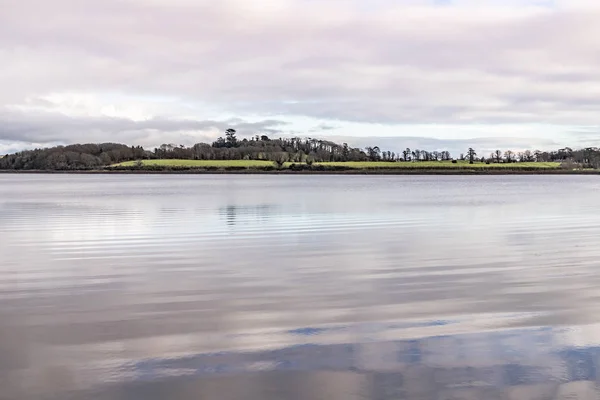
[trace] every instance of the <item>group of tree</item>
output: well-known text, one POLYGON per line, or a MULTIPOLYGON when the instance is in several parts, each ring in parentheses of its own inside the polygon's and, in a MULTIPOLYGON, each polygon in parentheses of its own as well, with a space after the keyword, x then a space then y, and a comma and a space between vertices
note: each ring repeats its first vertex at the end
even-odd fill
POLYGON ((101 144, 77 144, 24 151, 4 156, 0 158, 0 169, 17 170, 80 170, 100 168, 104 166, 131 160, 147 158, 149 154, 140 146, 127 146, 122 144, 108 143, 101 144))
MULTIPOLYGON (((203 143, 198 143, 190 147, 178 146, 171 144, 164 144, 154 149, 152 154, 153 158, 164 159, 222 160, 263 160, 276 161, 281 160, 293 162, 304 162, 308 159, 316 162, 339 161, 366 161, 370 159, 365 150, 352 147, 346 143, 340 144, 329 141, 311 138, 301 139, 296 137, 272 139, 265 135, 257 135, 250 138, 239 139, 234 129, 228 129, 225 137, 221 137, 211 144, 203 143)), ((381 152, 376 146, 372 156, 381 160, 381 152)))
POLYGON ((528 150, 521 152, 515 152, 511 150, 501 151, 503 150, 496 150, 487 157, 479 157, 473 148, 469 148, 466 154, 461 154, 459 160, 467 160, 471 163, 477 162, 494 163, 511 163, 534 162, 565 162, 569 161, 575 165, 585 168, 600 168, 600 148, 594 147, 589 147, 576 150, 567 147, 552 151, 532 151, 528 150))
POLYGON ((277 161, 281 159, 292 162, 304 162, 308 160, 316 162, 378 161, 384 161, 388 162, 422 160, 426 161, 443 160, 441 161, 451 160, 451 154, 447 151, 405 150, 401 152, 383 151, 377 146, 368 146, 363 149, 352 147, 345 143, 340 144, 330 141, 311 138, 284 138, 272 139, 265 135, 257 135, 250 138, 238 139, 235 130, 228 129, 224 137, 220 137, 210 145, 205 143, 198 143, 191 147, 177 146, 170 144, 164 144, 154 150, 153 156, 160 159, 236 160, 236 159, 277 161))
MULTIPOLYGON (((0 157, 0 169, 19 170, 75 170, 96 169, 125 161, 148 159, 230 160, 268 160, 281 165, 286 162, 300 163, 365 161, 406 162, 451 161, 452 157, 449 151, 431 151, 407 148, 399 152, 383 151, 377 146, 369 146, 363 149, 352 147, 345 143, 340 144, 329 141, 312 138, 282 138, 272 139, 265 135, 258 135, 248 138, 239 139, 234 129, 228 129, 223 137, 219 138, 211 144, 199 143, 189 147, 183 145, 163 144, 149 152, 140 146, 129 146, 114 143, 92 144, 77 144, 24 151, 0 157)), ((472 147, 458 158, 473 162, 500 163, 527 162, 569 161, 585 167, 600 168, 600 148, 588 148, 577 150, 565 148, 554 151, 531 151, 517 152, 496 150, 487 157, 480 157, 472 147)))

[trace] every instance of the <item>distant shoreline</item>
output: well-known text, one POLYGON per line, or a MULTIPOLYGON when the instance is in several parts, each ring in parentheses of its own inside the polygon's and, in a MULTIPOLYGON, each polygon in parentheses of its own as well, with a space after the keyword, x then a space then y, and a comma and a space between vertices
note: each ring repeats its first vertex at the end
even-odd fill
POLYGON ((256 169, 238 170, 214 170, 192 169, 160 170, 110 170, 106 169, 100 170, 0 170, 0 174, 62 174, 85 175, 108 175, 115 174, 120 175, 124 174, 129 175, 600 175, 600 170, 578 170, 556 169, 523 170, 513 169, 470 169, 464 168, 430 169, 408 168, 395 168, 393 169, 379 169, 329 170, 307 170, 295 171, 287 169, 283 170, 260 170, 256 169))

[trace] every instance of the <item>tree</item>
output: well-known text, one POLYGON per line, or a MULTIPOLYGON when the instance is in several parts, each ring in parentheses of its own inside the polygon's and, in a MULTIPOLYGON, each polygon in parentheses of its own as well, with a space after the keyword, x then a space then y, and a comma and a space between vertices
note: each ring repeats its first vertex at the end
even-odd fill
POLYGON ((380 148, 377 146, 373 146, 375 147, 366 147, 365 149, 369 158, 370 161, 378 161, 380 157, 380 148))
POLYGON ((350 155, 350 151, 349 147, 347 143, 343 143, 342 148, 342 153, 343 161, 348 161, 350 155))
POLYGON ((504 154, 505 158, 507 163, 510 163, 514 161, 514 159, 515 155, 513 151, 509 150, 507 150, 504 154))
POLYGON ((238 142, 236 135, 236 130, 231 128, 226 130, 225 134, 226 138, 225 140, 228 148, 236 147, 238 142))
POLYGON ((477 154, 473 148, 469 148, 467 152, 467 156, 469 159, 469 163, 472 164, 474 163, 474 160, 477 155, 477 154))
POLYGON ((403 151, 403 155, 404 161, 409 161, 409 158, 411 154, 411 152, 410 148, 407 148, 403 151))
POLYGON ((381 151, 379 147, 377 146, 375 146, 372 148, 373 150, 374 161, 378 161, 380 158, 380 153, 381 151))
POLYGON ((494 157, 497 163, 500 163, 502 159, 502 154, 501 150, 496 150, 494 153, 495 157, 494 157))
POLYGON ((275 166, 279 169, 281 169, 288 160, 288 156, 287 153, 281 152, 276 154, 275 153, 274 160, 275 166))

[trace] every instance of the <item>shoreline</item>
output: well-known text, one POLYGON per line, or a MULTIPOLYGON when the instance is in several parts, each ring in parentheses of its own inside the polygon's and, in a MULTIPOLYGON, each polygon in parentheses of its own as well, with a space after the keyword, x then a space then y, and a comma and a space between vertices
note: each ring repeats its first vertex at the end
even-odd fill
POLYGON ((286 170, 260 170, 256 169, 238 170, 213 170, 191 169, 151 170, 0 170, 0 174, 63 174, 86 175, 122 174, 143 175, 600 175, 600 170, 569 170, 555 169, 541 170, 479 169, 462 169, 458 168, 438 169, 398 168, 390 169, 331 170, 304 170, 300 171, 286 170))

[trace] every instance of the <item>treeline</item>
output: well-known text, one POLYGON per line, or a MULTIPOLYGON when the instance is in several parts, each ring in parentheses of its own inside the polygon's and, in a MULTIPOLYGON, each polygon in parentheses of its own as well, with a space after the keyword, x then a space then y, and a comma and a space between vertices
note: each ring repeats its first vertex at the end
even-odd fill
POLYGON ((140 146, 127 146, 122 144, 108 143, 101 144, 77 144, 24 151, 9 155, 0 158, 0 169, 9 170, 81 170, 101 168, 105 166, 125 161, 148 158, 149 154, 140 146))
MULTIPOLYGON (((226 160, 266 160, 280 166, 285 162, 310 164, 325 162, 361 162, 372 161, 401 162, 442 161, 456 161, 448 151, 431 151, 407 148, 399 152, 383 151, 377 146, 369 146, 363 149, 352 147, 345 143, 340 144, 329 141, 310 138, 284 138, 272 139, 265 135, 259 135, 249 138, 238 139, 234 129, 228 129, 224 135, 211 144, 201 142, 189 147, 181 145, 164 144, 150 151, 146 150, 140 146, 129 146, 114 143, 92 144, 79 144, 24 151, 0 157, 0 169, 9 170, 82 170, 99 169, 121 162, 148 159, 226 160)), ((497 150, 488 156, 479 156, 473 148, 460 155, 459 160, 467 160, 472 163, 477 162, 493 163, 546 162, 554 161, 571 163, 574 167, 600 168, 600 148, 589 148, 574 150, 568 147, 553 151, 530 151, 518 152, 497 150)))
POLYGON ((280 165, 286 162, 306 163, 338 161, 396 161, 400 158, 393 152, 380 150, 377 146, 361 149, 349 146, 347 143, 339 144, 329 141, 316 139, 284 138, 272 139, 265 135, 258 135, 251 138, 238 139, 234 129, 228 129, 225 135, 211 144, 198 143, 190 147, 182 145, 164 144, 149 152, 140 146, 129 146, 111 143, 97 144, 79 144, 24 151, 0 157, 0 169, 19 170, 77 170, 96 169, 126 161, 149 159, 225 160, 268 160, 280 165))
MULTIPOLYGON (((155 158, 162 159, 224 160, 268 160, 276 162, 337 162, 384 161, 388 162, 409 161, 415 153, 408 149, 402 152, 383 151, 377 146, 369 146, 364 149, 351 147, 346 143, 339 144, 334 142, 310 138, 303 139, 298 137, 272 139, 265 135, 257 135, 250 138, 238 139, 235 130, 229 128, 224 135, 210 145, 205 143, 200 143, 188 148, 181 145, 164 144, 154 150, 153 154, 155 158)), ((431 152, 416 150, 419 159, 428 160, 450 160, 452 155, 447 151, 435 151, 431 152)))
MULTIPOLYGON (((382 153, 378 147, 374 147, 371 156, 361 149, 350 147, 347 143, 339 144, 329 141, 310 138, 305 139, 297 138, 284 138, 272 139, 265 135, 249 138, 239 139, 234 129, 228 129, 224 137, 219 138, 211 144, 199 143, 189 147, 164 144, 153 150, 153 157, 159 159, 221 160, 257 160, 303 162, 309 159, 315 162, 346 161, 367 161, 376 156, 381 159, 382 153)), ((383 152, 386 156, 389 152, 383 152)))
POLYGON ((497 150, 493 152, 487 157, 478 158, 477 153, 471 148, 464 154, 459 155, 461 160, 477 161, 489 163, 511 163, 534 162, 559 162, 569 164, 573 167, 588 168, 592 168, 596 169, 600 168, 600 149, 596 147, 589 147, 576 150, 566 147, 553 151, 532 151, 514 152, 510 150, 505 151, 497 150))

